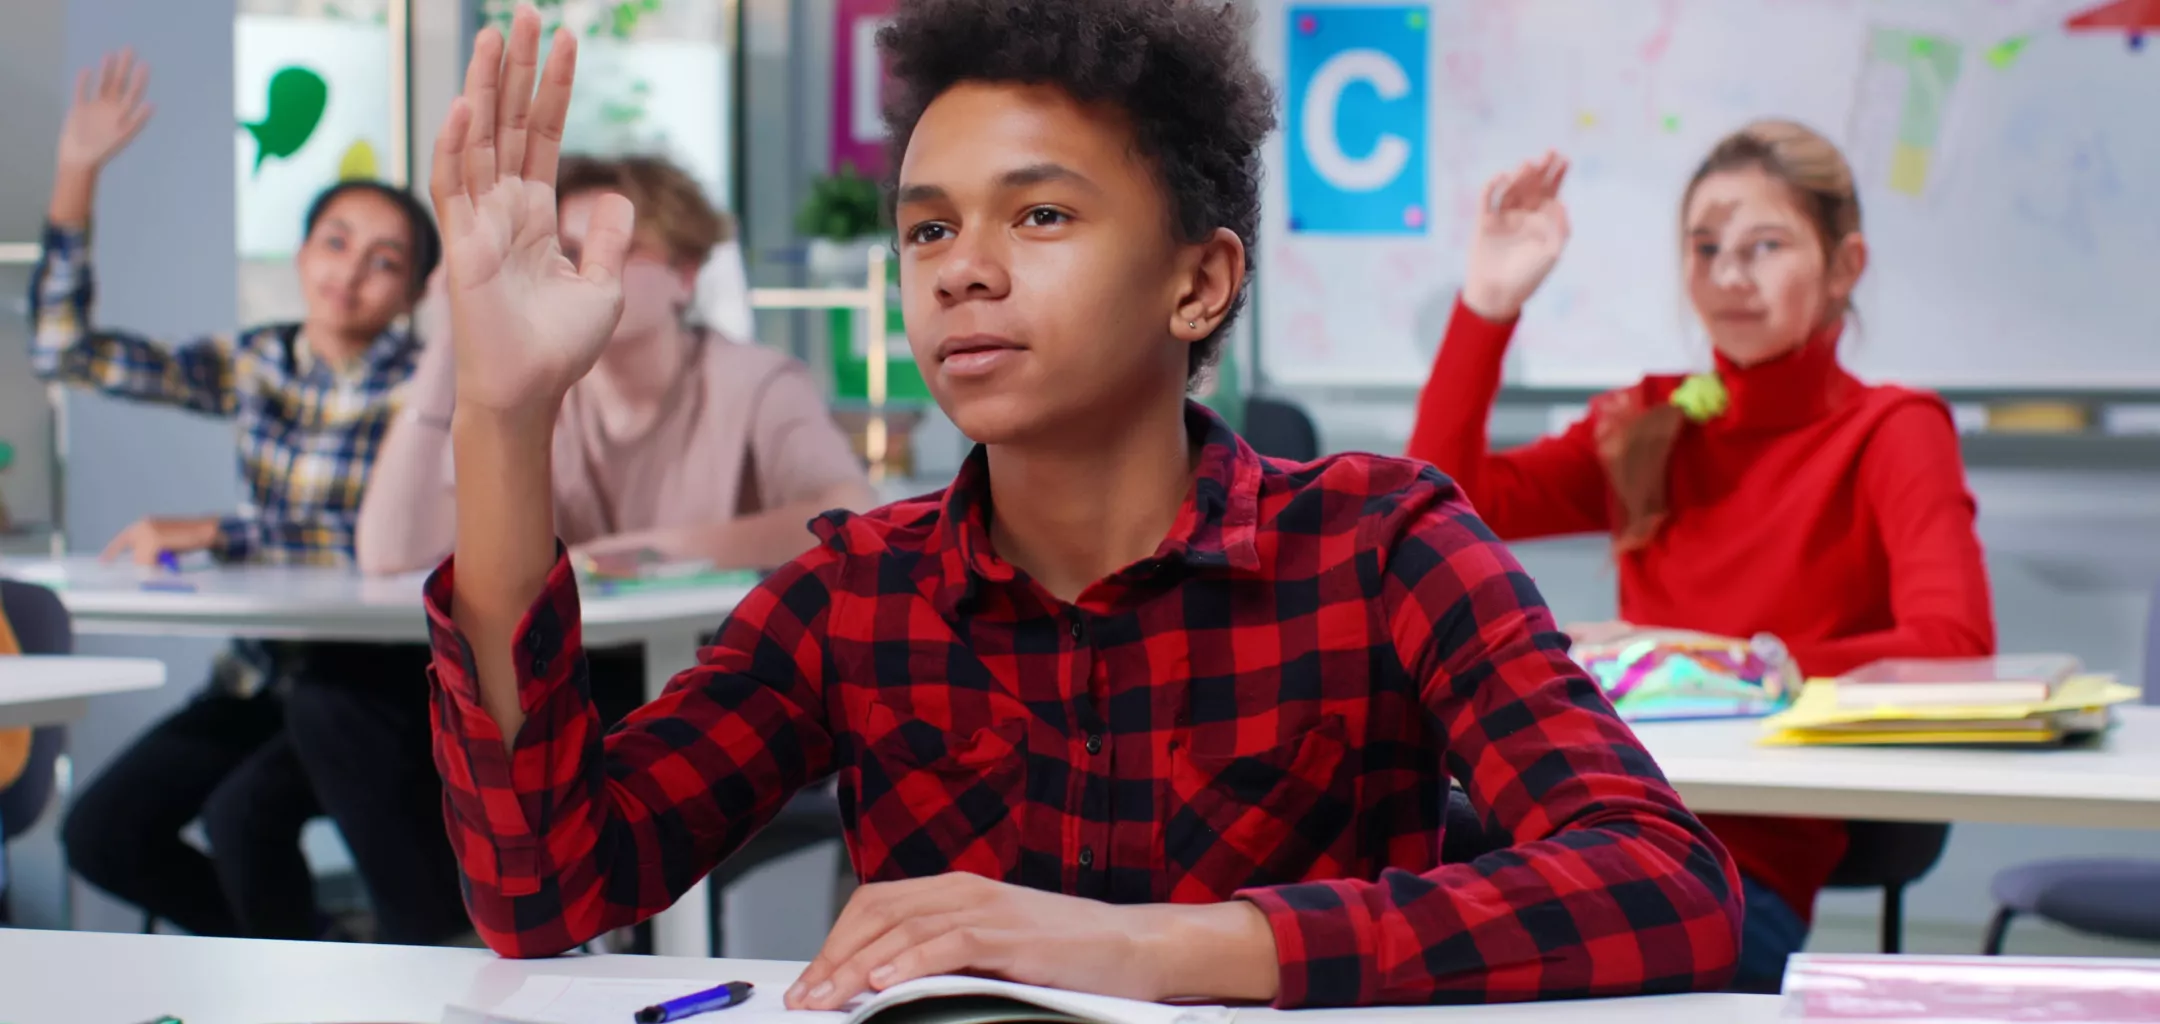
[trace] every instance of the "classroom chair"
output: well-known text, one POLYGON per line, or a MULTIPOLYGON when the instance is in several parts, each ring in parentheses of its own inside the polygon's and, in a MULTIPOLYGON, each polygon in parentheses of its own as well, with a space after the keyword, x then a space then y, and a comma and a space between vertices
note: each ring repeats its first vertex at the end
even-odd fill
POLYGON ((1320 457, 1320 442, 1316 427, 1308 414, 1298 405, 1285 399, 1255 395, 1247 398, 1244 411, 1243 437, 1254 451, 1262 456, 1300 463, 1310 462, 1320 457))
POLYGON ((1893 955, 1902 951, 1903 897, 1906 887, 1922 878, 1939 860, 1947 843, 1948 824, 1902 822, 1848 821, 1848 850, 1825 885, 1838 889, 1882 889, 1884 893, 1880 925, 1880 952, 1893 955))
MULTIPOLYGON (((64 726, 47 726, 33 729, 28 757, 20 777, 0 791, 0 867, 5 865, 7 843, 31 829, 50 805, 64 773, 62 767, 67 735, 64 726)), ((10 580, 0 580, 0 607, 24 654, 63 655, 73 652, 71 619, 66 609, 54 593, 46 588, 10 580)), ((0 886, 0 925, 11 920, 5 888, 0 886)), ((14 872, 0 870, 0 875, 11 878, 14 872)))
POLYGON ((1468 862, 1511 845, 1507 839, 1495 831, 1488 830, 1462 789, 1451 783, 1446 800, 1440 860, 1443 864, 1468 862))
MULTIPOLYGON (((2122 939, 2160 942, 2160 861, 2129 859, 2079 859, 2036 861, 1999 872, 1991 882, 1991 893, 1999 906, 1987 930, 1983 952, 1988 955, 2001 955, 2010 923, 2021 914, 2038 917, 2084 933, 2122 939)), ((2142 703, 2160 706, 2160 588, 2155 589, 2148 615, 2142 703)))
MULTIPOLYGON (((708 875, 712 927, 711 946, 715 955, 725 956, 724 902, 727 889, 757 867, 826 842, 842 842, 844 837, 835 784, 831 782, 798 793, 765 828, 708 875)), ((840 857, 840 878, 835 878, 833 911, 836 916, 843 903, 846 884, 854 878, 846 853, 840 857)))

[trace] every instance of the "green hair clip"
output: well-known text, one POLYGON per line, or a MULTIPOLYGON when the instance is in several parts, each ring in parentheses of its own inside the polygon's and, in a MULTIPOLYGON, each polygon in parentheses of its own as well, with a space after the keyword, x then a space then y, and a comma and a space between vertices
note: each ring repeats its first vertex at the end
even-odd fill
POLYGON ((1669 403, 1679 408, 1688 420, 1700 424, 1722 415, 1729 406, 1729 395, 1720 377, 1713 373, 1700 373, 1687 376, 1670 396, 1669 403))

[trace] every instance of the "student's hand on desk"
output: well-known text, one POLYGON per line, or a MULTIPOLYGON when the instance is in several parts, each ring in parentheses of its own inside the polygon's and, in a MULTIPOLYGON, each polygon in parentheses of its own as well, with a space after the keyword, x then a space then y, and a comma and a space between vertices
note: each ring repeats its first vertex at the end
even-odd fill
POLYGON ((110 562, 124 555, 131 555, 135 565, 156 566, 161 553, 170 552, 177 555, 207 549, 217 542, 220 520, 217 516, 190 518, 169 518, 149 517, 138 521, 125 529, 110 542, 100 558, 110 562))
POLYGON ((153 110, 143 99, 148 77, 148 64, 138 63, 129 49, 105 55, 95 71, 85 70, 78 73, 75 96, 64 120, 58 148, 58 162, 64 173, 94 173, 121 150, 142 130, 153 110))
POLYGON ((1471 310, 1489 321, 1502 322, 1514 319, 1556 264, 1568 240, 1570 230, 1566 210, 1557 195, 1569 165, 1565 158, 1552 152, 1492 178, 1484 188, 1468 261, 1462 299, 1471 310))
POLYGON ((945 974, 972 974, 1049 987, 1146 1000, 1192 997, 1223 1001, 1264 1002, 1275 998, 1280 970, 1272 931, 1262 912, 1244 900, 1208 905, 1115 905, 1012 885, 961 872, 932 877, 864 886, 853 895, 817 957, 784 997, 790 1009, 833 1010, 869 989, 883 990, 916 978, 945 974))
POLYGON ((566 256, 558 239, 555 177, 577 53, 574 34, 559 30, 543 73, 538 67, 539 17, 527 4, 519 6, 506 50, 499 34, 485 30, 475 44, 464 87, 436 140, 430 191, 443 225, 459 407, 486 414, 542 414, 551 426, 563 393, 592 367, 615 327, 622 304, 620 275, 632 238, 633 211, 629 200, 610 194, 595 207, 577 264, 566 256))

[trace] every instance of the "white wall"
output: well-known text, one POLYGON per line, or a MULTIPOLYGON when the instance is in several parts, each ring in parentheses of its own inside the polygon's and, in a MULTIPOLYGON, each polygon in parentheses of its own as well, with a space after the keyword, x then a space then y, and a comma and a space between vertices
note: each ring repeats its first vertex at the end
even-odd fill
MULTIPOLYGON (((41 85, 9 82, 8 108, 26 114, 10 159, 31 167, 49 165, 52 141, 75 69, 90 66, 107 50, 130 44, 151 67, 150 97, 158 109, 147 129, 106 173, 95 214, 99 321, 164 335, 233 329, 236 284, 234 274, 232 0, 14 0, 8 18, 11 41, 24 21, 17 8, 27 2, 31 26, 57 22, 63 31, 46 41, 41 85)), ((66 478, 67 530, 75 550, 96 551, 125 524, 150 513, 206 513, 234 508, 238 494, 231 427, 222 422, 77 394, 69 397, 69 444, 75 456, 66 478)), ((88 637, 78 644, 83 653, 148 656, 166 659, 172 683, 159 693, 101 700, 70 732, 78 779, 86 778, 145 726, 196 690, 217 645, 202 641, 118 640, 88 637)), ((59 855, 48 826, 13 849, 18 918, 27 924, 57 923, 59 855)), ((84 927, 133 930, 141 918, 79 886, 78 920, 84 927)), ((0 223, 15 227, 40 215, 44 196, 11 187, 0 195, 0 223)), ((23 177, 49 188, 49 168, 23 177)), ((36 59, 17 67, 9 60, 9 74, 40 66, 36 59)))
MULTIPOLYGON (((53 500, 46 456, 50 446, 47 415, 41 389, 28 368, 24 297, 30 266, 0 264, 0 437, 16 446, 16 466, 0 475, 0 494, 17 522, 45 522, 53 500)), ((6 125, 10 138, 50 140, 56 135, 62 114, 61 40, 64 32, 63 9, 58 0, 23 0, 22 8, 8 11, 6 32, 0 32, 0 97, 8 106, 6 125)), ((53 169, 50 145, 0 145, 0 243, 32 243, 38 239, 53 169)))

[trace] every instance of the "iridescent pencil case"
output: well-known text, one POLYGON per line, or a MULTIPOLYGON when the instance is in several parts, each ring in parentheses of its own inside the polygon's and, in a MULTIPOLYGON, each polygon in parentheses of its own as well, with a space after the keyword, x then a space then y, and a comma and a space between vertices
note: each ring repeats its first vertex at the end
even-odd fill
POLYGON ((1685 631, 1604 627, 1574 646, 1572 656, 1602 688, 1622 717, 1633 722, 1766 716, 1786 708, 1800 689, 1802 675, 1781 641, 1767 633, 1744 639, 1685 631))

